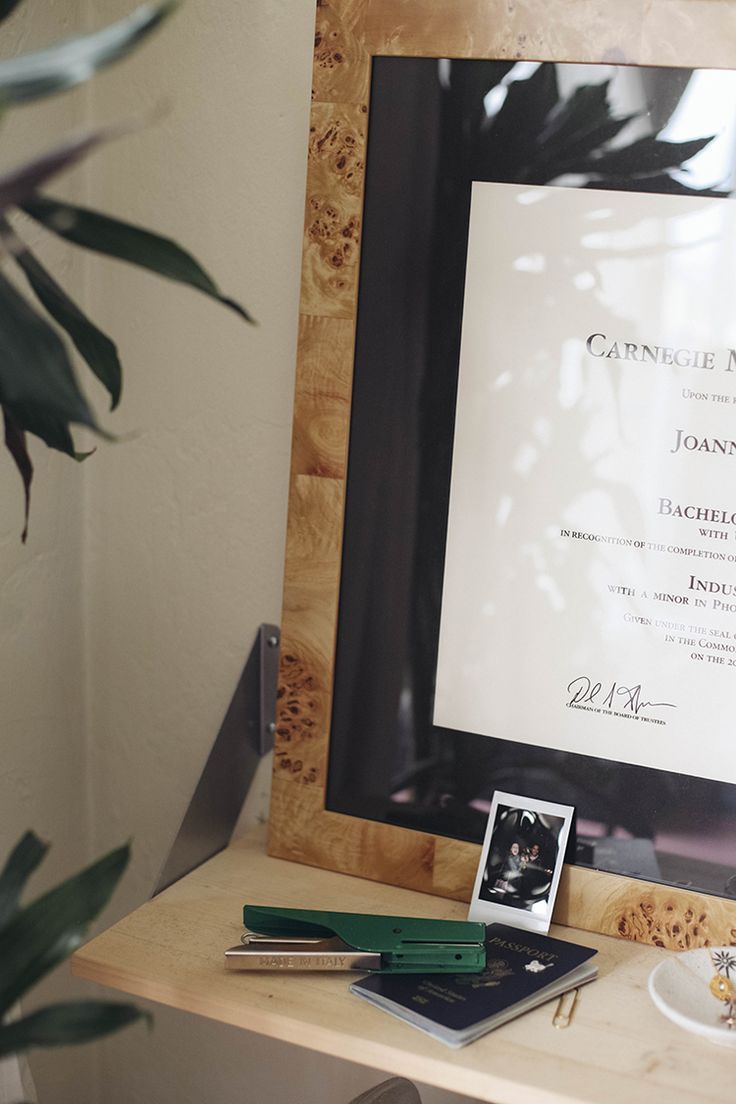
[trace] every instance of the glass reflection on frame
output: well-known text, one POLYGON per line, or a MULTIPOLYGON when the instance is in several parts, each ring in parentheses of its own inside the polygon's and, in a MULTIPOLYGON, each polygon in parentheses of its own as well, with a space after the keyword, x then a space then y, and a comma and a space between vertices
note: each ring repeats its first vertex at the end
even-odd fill
POLYGON ((736 143, 736 76, 729 72, 534 63, 375 58, 373 73, 354 389, 327 804, 328 809, 480 842, 493 788, 577 806, 577 850, 567 861, 736 897, 736 786, 670 772, 438 727, 432 724, 471 188, 472 180, 715 196, 727 203, 733 184, 736 143))

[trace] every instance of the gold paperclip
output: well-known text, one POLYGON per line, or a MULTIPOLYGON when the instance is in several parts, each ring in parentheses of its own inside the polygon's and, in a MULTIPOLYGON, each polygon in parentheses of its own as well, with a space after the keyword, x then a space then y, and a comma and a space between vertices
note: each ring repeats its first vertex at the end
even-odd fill
POLYGON ((577 1002, 579 990, 576 988, 562 995, 559 1000, 552 1021, 554 1027, 560 1029, 568 1027, 572 1019, 577 1002))

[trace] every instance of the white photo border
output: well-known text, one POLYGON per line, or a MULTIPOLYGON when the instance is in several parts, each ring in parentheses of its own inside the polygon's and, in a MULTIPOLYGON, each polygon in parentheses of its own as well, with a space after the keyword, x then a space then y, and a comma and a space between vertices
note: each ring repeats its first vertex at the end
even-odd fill
POLYGON ((575 810, 574 806, 554 803, 496 790, 493 796, 473 889, 468 916, 469 920, 487 923, 503 923, 520 929, 545 933, 549 930, 572 821, 575 810), (484 874, 494 834, 499 806, 561 818, 563 822, 557 837, 557 853, 550 887, 546 897, 547 910, 543 913, 488 900, 480 896, 484 874))

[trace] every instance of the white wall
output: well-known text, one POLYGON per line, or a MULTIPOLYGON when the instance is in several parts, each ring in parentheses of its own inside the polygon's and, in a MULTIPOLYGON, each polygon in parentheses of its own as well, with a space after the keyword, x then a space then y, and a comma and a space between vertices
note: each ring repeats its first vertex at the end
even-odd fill
MULTIPOLYGON (((34 828, 53 848, 30 885, 32 897, 85 864, 90 855, 82 683, 82 539, 83 471, 76 463, 31 441, 30 449, 35 468, 28 543, 22 546, 23 494, 19 475, 4 448, 0 462, 0 698, 2 713, 2 757, 0 761, 0 863, 24 830, 34 828)), ((62 133, 80 126, 85 116, 85 93, 76 92, 9 112, 2 120, 2 167, 6 170, 52 144, 62 133)), ((51 4, 31 0, 0 27, 0 54, 8 57, 46 44, 77 29, 84 16, 84 3, 73 1, 51 4)), ((58 1053, 50 1062, 43 1055, 34 1063, 38 1086, 48 1100, 64 1098, 65 1085, 80 1104, 92 1099, 89 1091, 95 1056, 90 1051, 58 1053)), ((52 271, 78 298, 84 292, 81 257, 27 225, 22 233, 52 271)), ((37 989, 26 1007, 71 995, 75 988, 63 969, 37 989)), ((78 174, 57 185, 57 192, 77 193, 81 185, 78 174)))
MULTIPOLYGON (((2 808, 3 827, 34 817, 60 844, 60 865, 133 836, 133 865, 107 916, 108 921, 147 898, 219 725, 260 621, 280 619, 281 589, 314 14, 313 0, 188 0, 166 28, 135 57, 93 81, 89 102, 96 122, 159 115, 158 121, 98 154, 76 192, 98 207, 166 233, 190 247, 228 293, 243 301, 260 321, 255 329, 204 297, 109 261, 92 259, 86 272, 86 305, 92 317, 118 341, 126 372, 121 410, 103 419, 123 440, 102 448, 80 471, 53 461, 36 498, 29 549, 16 545, 20 515, 0 522, 5 558, 0 576, 2 669, 17 720, 8 761, 12 775, 2 788, 15 796, 12 815, 2 808), (87 841, 77 833, 86 794, 91 805, 87 841)), ((78 1080, 61 1073, 53 1086, 48 1064, 37 1065, 48 1104, 94 1099, 106 1104, 292 1101, 296 1104, 340 1104, 384 1075, 158 1007, 153 1034, 139 1026, 91 1049, 100 1068, 97 1082, 79 1050, 78 1080)), ((130 10, 133 0, 100 0, 74 5, 25 0, 29 8, 46 9, 42 28, 48 40, 59 8, 99 26, 130 10)), ((21 499, 12 474, 3 473, 6 503, 21 499)), ((460 1098, 426 1091, 427 1104, 460 1098)))
MULTIPOLYGON (((159 230, 191 248, 227 292, 245 303, 259 321, 256 327, 195 292, 112 262, 95 262, 89 308, 119 342, 127 374, 123 403, 107 424, 130 439, 103 450, 90 467, 86 543, 90 750, 97 849, 134 832, 134 870, 118 908, 137 902, 150 889, 229 701, 259 622, 279 619, 296 328, 296 311, 310 76, 311 5, 190 0, 158 36, 133 59, 94 81, 95 118, 114 119, 166 107, 164 118, 102 153, 93 163, 92 201, 110 212, 159 230)), ((127 9, 125 1, 103 4, 105 19, 127 9)))

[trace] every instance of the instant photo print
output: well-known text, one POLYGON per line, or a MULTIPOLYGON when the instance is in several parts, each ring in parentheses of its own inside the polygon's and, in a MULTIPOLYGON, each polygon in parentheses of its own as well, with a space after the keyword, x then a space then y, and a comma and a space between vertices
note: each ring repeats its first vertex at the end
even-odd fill
POLYGON ((469 911, 469 919, 489 923, 500 922, 525 930, 547 933, 550 925, 574 809, 573 807, 496 791, 493 797, 469 911))

